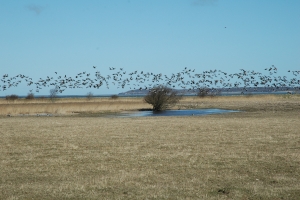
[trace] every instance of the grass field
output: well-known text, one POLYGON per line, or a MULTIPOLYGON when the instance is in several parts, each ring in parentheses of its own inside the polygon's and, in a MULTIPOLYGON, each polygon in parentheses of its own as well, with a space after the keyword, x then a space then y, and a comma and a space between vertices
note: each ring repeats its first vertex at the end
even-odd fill
POLYGON ((105 117, 105 113, 149 108, 140 98, 96 99, 89 101, 81 99, 64 99, 53 102, 39 100, 30 101, 20 100, 8 103, 4 100, 0 104, 0 199, 271 199, 300 199, 300 96, 280 96, 264 95, 244 97, 184 98, 177 107, 178 109, 209 108, 236 109, 244 112, 204 116, 119 118, 105 117), (37 117, 35 113, 57 113, 51 117, 37 117))
POLYGON ((34 115, 38 113, 45 113, 59 115, 68 115, 76 113, 97 113, 118 112, 124 110, 135 110, 141 108, 150 108, 152 107, 143 102, 142 98, 127 98, 122 98, 115 99, 107 98, 94 98, 90 100, 84 98, 68 99, 70 98, 62 99, 58 99, 54 102, 52 102, 48 99, 36 99, 32 100, 20 99, 13 101, 7 101, 3 99, 0 102, 0 115, 6 115, 8 114, 13 116, 24 115, 34 115))

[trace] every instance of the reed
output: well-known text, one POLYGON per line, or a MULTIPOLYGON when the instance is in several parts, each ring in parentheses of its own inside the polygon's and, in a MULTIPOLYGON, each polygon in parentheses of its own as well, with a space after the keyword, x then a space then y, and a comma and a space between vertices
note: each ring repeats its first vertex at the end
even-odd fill
MULTIPOLYGON (((127 110, 152 109, 151 105, 144 102, 143 98, 120 97, 116 99, 106 98, 93 98, 89 100, 85 98, 73 98, 57 99, 54 103, 46 99, 35 99, 31 100, 23 99, 18 99, 14 101, 7 101, 3 99, 0 102, 0 115, 34 115, 39 113, 58 114, 63 114, 65 115, 84 112, 87 113, 98 113, 111 111, 112 112, 119 112, 127 110)), ((183 97, 174 109, 189 109, 210 108, 233 109, 248 111, 262 110, 269 109, 273 109, 274 111, 282 109, 288 109, 288 107, 298 103, 300 99, 300 95, 255 95, 251 96, 230 96, 208 97, 203 98, 195 97, 183 97)))
POLYGON ((0 115, 34 115, 39 113, 58 114, 63 114, 65 115, 84 112, 87 113, 105 112, 109 111, 114 112, 119 112, 125 110, 135 110, 143 108, 151 108, 145 103, 144 103, 142 98, 121 98, 115 99, 103 98, 99 98, 90 100, 84 99, 71 99, 67 98, 65 99, 59 99, 53 103, 52 101, 41 99, 43 100, 32 100, 28 101, 23 99, 13 102, 8 103, 3 100, 0 106, 0 115))

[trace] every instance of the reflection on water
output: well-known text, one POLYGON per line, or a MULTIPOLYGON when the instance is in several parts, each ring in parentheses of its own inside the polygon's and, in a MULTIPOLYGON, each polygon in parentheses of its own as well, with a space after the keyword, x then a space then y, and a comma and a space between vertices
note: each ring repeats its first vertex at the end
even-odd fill
POLYGON ((151 111, 142 111, 134 112, 122 113, 116 116, 119 117, 141 117, 160 116, 196 116, 214 114, 218 114, 234 112, 238 112, 239 111, 231 110, 213 109, 198 109, 194 110, 169 110, 157 112, 151 111))

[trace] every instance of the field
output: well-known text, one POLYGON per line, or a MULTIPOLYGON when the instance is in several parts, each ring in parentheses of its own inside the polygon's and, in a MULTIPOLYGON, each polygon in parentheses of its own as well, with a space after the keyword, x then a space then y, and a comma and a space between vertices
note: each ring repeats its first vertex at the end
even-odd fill
POLYGON ((300 96, 295 95, 242 96, 205 98, 188 97, 183 99, 176 109, 210 108, 235 109, 243 112, 205 116, 125 118, 107 117, 107 114, 128 110, 151 108, 139 98, 97 99, 59 99, 53 103, 46 100, 36 100, 28 101, 20 99, 13 102, 8 102, 2 99, 0 103, 0 199, 198 199, 300 199, 300 96), (52 114, 50 116, 36 116, 42 113, 52 114))

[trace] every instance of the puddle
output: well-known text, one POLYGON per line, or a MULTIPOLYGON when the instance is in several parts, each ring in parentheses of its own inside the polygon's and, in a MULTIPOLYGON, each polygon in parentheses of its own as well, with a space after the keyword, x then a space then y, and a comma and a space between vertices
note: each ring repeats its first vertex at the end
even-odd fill
POLYGON ((240 111, 231 110, 213 109, 195 109, 193 110, 169 110, 157 112, 151 111, 140 111, 134 112, 122 113, 115 116, 118 117, 142 117, 161 116, 197 116, 213 114, 219 114, 235 112, 239 112, 240 111))

